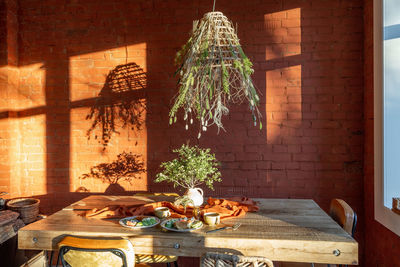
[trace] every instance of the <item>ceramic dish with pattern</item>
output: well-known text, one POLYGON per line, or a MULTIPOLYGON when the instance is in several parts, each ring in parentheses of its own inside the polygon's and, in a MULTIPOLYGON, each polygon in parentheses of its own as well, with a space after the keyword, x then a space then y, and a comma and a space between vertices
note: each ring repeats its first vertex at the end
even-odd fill
POLYGON ((160 219, 156 217, 152 216, 135 216, 131 217, 127 217, 120 220, 119 221, 120 225, 133 229, 138 229, 154 227, 160 223, 160 219))
POLYGON ((200 229, 203 227, 203 222, 199 221, 200 220, 190 219, 185 218, 183 219, 169 219, 165 220, 161 223, 161 227, 165 229, 170 231, 181 232, 188 232, 200 229))

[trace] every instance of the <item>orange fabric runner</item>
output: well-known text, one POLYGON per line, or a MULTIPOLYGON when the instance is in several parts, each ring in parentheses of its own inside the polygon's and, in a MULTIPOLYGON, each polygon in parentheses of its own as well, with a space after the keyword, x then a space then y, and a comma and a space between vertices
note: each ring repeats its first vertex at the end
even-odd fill
POLYGON ((255 212, 259 210, 259 208, 256 204, 256 202, 248 198, 244 197, 240 198, 239 196, 234 198, 226 199, 218 199, 208 198, 208 203, 202 210, 202 214, 209 212, 216 212, 220 214, 221 220, 226 219, 233 217, 239 217, 243 216, 248 212, 255 212))
MULTIPOLYGON (((103 219, 120 218, 141 215, 154 215, 154 209, 158 207, 168 207, 171 212, 171 217, 175 218, 192 217, 192 208, 188 207, 185 214, 182 206, 176 207, 171 202, 161 201, 163 202, 158 202, 137 206, 113 205, 105 207, 101 209, 94 209, 86 212, 82 216, 90 218, 103 219)), ((209 198, 206 205, 200 209, 202 214, 209 212, 218 212, 223 220, 228 218, 244 216, 248 212, 255 212, 259 209, 255 201, 248 198, 241 198, 219 199, 209 198)))

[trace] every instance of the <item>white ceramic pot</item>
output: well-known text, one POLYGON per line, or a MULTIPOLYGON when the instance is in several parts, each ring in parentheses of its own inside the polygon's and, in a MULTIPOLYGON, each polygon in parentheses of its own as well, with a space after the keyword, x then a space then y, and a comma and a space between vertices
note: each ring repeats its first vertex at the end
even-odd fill
POLYGON ((195 207, 196 206, 200 206, 202 205, 204 201, 203 194, 203 190, 200 188, 190 188, 186 191, 185 195, 187 195, 193 202, 195 207))

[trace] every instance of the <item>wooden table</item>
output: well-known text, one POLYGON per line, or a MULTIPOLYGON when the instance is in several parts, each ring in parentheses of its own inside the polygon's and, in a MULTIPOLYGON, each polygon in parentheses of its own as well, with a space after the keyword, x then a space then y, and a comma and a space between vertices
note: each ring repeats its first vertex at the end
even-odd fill
POLYGON ((248 213, 245 217, 232 219, 224 222, 229 223, 241 222, 242 226, 237 231, 227 230, 206 234, 206 230, 213 229, 208 225, 199 230, 189 233, 164 232, 158 227, 136 230, 121 227, 116 220, 109 220, 89 219, 76 215, 76 210, 83 209, 99 208, 112 204, 122 204, 131 205, 158 201, 166 197, 146 197, 90 196, 69 206, 47 218, 29 225, 19 230, 18 241, 19 249, 50 250, 56 250, 58 242, 66 235, 91 236, 114 236, 129 237, 135 248, 135 253, 142 254, 159 254, 198 257, 208 251, 230 252, 250 256, 264 256, 275 261, 309 262, 320 263, 345 264, 358 264, 358 243, 337 224, 312 200, 288 199, 255 199, 259 204, 260 210, 256 213, 248 213))

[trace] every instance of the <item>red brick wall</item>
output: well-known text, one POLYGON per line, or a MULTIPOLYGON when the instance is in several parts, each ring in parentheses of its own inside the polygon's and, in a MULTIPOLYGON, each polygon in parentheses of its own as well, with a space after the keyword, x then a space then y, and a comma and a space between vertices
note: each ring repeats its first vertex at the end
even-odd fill
POLYGON ((395 234, 382 225, 374 219, 374 149, 374 139, 373 130, 374 124, 373 103, 374 99, 373 96, 374 92, 373 83, 373 0, 365 0, 364 17, 365 41, 364 40, 365 58, 364 70, 365 76, 365 91, 364 98, 365 106, 364 110, 365 118, 365 142, 364 165, 364 196, 365 218, 365 258, 366 266, 400 266, 400 238, 395 234))
POLYGON ((6 13, 7 9, 4 0, 3 0, 1 1, 0 2, 0 49, 0 64, 2 65, 6 65, 7 63, 7 17, 6 13))
MULTIPOLYGON (((0 88, 7 88, 8 72, 4 66, 7 65, 7 30, 7 23, 6 8, 5 1, 0 1, 0 88)), ((0 167, 0 190, 9 190, 9 170, 7 161, 5 165, 4 163, 0 167)), ((5 131, 1 133, 2 140, 0 142, 2 148, 8 146, 8 142, 4 140, 7 135, 8 123, 3 120, 0 123, 1 129, 5 129, 5 131)), ((0 159, 3 162, 7 159, 7 149, 0 149, 0 155, 1 153, 0 159)), ((0 92, 0 100, 7 96, 7 94, 3 92, 7 90, 2 89, 0 92)), ((3 100, 2 105, 7 104, 3 100)))
POLYGON ((19 72, 18 68, 14 67, 17 63, 17 55, 18 47, 17 43, 18 37, 18 25, 17 12, 18 10, 17 1, 13 0, 0 1, 0 89, 0 105, 1 109, 0 114, 0 191, 9 191, 11 185, 10 176, 11 165, 10 156, 10 148, 12 147, 11 136, 12 131, 8 112, 10 105, 9 92, 17 89, 18 85, 18 78, 19 72))
POLYGON ((6 8, 7 14, 6 12, 7 26, 6 32, 7 34, 7 57, 8 65, 10 65, 15 66, 18 62, 18 6, 18 1, 14 0, 5 0, 6 8))
MULTIPOLYGON (((33 195, 42 197, 42 210, 53 212, 74 199, 82 197, 85 193, 69 193, 77 191, 104 192, 109 186, 93 179, 78 179, 96 164, 113 161, 118 154, 124 151, 142 154, 148 171, 130 184, 125 182, 120 183, 126 191, 156 191, 175 190, 169 186, 152 183, 160 162, 172 158, 171 150, 187 142, 211 148, 222 163, 223 183, 216 185, 215 191, 206 194, 229 195, 247 195, 253 197, 313 198, 326 210, 332 197, 344 198, 363 217, 363 34, 363 1, 336 1, 288 1, 217 1, 217 9, 225 13, 234 23, 238 23, 238 35, 245 51, 254 63, 255 73, 253 78, 262 96, 261 107, 264 129, 254 128, 246 105, 232 106, 229 116, 224 119, 226 131, 216 135, 216 129, 210 129, 197 141, 197 130, 185 131, 181 118, 172 126, 168 126, 168 113, 172 97, 176 91, 173 61, 175 53, 187 39, 194 19, 198 19, 211 8, 211 1, 49 1, 21 0, 19 12, 19 70, 18 87, 7 96, 14 106, 1 109, 16 111, 8 130, 14 136, 9 148, 13 164, 10 168, 12 196, 33 195), (94 138, 87 139, 86 133, 92 122, 85 119, 104 86, 107 74, 119 64, 137 63, 147 75, 146 87, 137 91, 135 97, 142 100, 146 108, 144 115, 145 121, 140 130, 119 129, 120 135, 113 135, 106 151, 94 138)), ((362 242, 361 226, 357 238, 362 242)))

